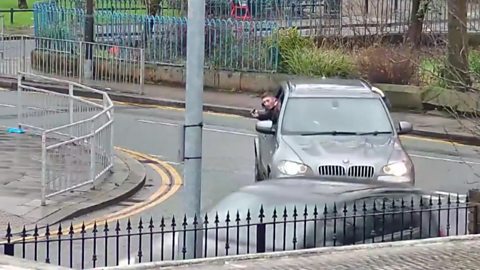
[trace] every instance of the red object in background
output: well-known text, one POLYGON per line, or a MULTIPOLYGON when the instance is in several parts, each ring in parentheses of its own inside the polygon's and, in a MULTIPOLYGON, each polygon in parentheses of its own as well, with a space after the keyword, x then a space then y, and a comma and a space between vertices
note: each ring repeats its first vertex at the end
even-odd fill
POLYGON ((110 53, 114 55, 118 55, 119 51, 120 51, 119 48, 120 47, 114 46, 110 48, 109 51, 110 53))
POLYGON ((246 20, 251 19, 250 11, 248 5, 246 4, 240 3, 239 0, 230 0, 231 10, 231 16, 236 19, 246 20), (239 15, 239 11, 241 15, 239 15))

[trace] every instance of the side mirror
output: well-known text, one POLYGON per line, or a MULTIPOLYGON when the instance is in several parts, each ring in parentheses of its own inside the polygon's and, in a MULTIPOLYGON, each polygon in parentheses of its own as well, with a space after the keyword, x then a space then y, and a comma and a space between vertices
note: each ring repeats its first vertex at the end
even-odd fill
POLYGON ((275 132, 274 128, 273 127, 273 122, 269 120, 265 120, 267 121, 258 121, 256 124, 256 131, 263 134, 274 134, 275 132))
POLYGON ((413 128, 413 125, 411 123, 403 121, 400 121, 399 124, 398 129, 398 133, 401 134, 406 134, 412 132, 413 128))

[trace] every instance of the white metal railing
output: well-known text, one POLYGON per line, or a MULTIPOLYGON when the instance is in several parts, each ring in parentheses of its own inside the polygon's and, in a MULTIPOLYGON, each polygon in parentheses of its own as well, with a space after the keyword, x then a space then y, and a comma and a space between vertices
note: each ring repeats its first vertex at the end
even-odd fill
POLYGON ((41 160, 42 164, 41 181, 41 199, 42 205, 46 205, 46 199, 59 194, 91 184, 93 186, 112 169, 114 160, 113 137, 114 108, 111 100, 107 93, 75 82, 27 73, 20 72, 18 76, 18 123, 19 127, 41 136, 41 160), (53 85, 68 86, 68 94, 54 92, 39 86, 34 82, 41 82, 53 85), (97 103, 75 95, 76 90, 84 91, 102 96, 102 101, 97 103))
POLYGON ((4 47, 5 45, 3 41, 4 41, 5 28, 5 24, 4 15, 0 15, 0 59, 3 59, 4 57, 5 47, 4 47))
POLYGON ((118 46, 110 44, 92 43, 81 41, 45 38, 22 35, 12 35, 2 34, 0 38, 0 46, 3 50, 5 57, 0 59, 0 75, 5 75, 15 77, 18 72, 24 72, 40 74, 74 81, 97 88, 117 88, 143 94, 144 88, 144 77, 145 68, 144 49, 131 47, 118 46), (87 54, 91 60, 87 61, 87 54))

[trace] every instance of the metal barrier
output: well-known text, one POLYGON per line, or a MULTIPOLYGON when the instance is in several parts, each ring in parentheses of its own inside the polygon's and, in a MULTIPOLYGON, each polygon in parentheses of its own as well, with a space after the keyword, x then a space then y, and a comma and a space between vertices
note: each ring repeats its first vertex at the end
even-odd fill
POLYGON ((46 199, 58 194, 63 193, 90 184, 95 185, 113 166, 114 157, 113 140, 113 104, 107 93, 74 82, 21 72, 18 76, 18 123, 20 127, 30 131, 35 134, 41 135, 42 141, 42 150, 41 199, 42 205, 46 205, 46 199), (68 86, 68 94, 54 92, 35 85, 38 81, 60 86, 68 86), (88 92, 102 96, 102 102, 99 104, 74 95, 77 90, 88 92))
POLYGON ((3 15, 0 15, 0 59, 3 59, 4 57, 5 48, 4 47, 5 43, 4 45, 5 22, 4 17, 3 15))
POLYGON ((467 198, 462 199, 458 196, 421 197, 414 193, 410 194, 398 194, 392 195, 374 195, 346 203, 333 203, 317 205, 312 201, 306 204, 296 204, 259 206, 248 209, 247 204, 231 205, 233 197, 224 204, 200 217, 180 215, 172 217, 146 217, 135 220, 107 220, 75 226, 64 224, 26 231, 13 235, 10 227, 7 228, 3 250, 4 254, 42 261, 77 269, 89 269, 98 267, 131 264, 145 262, 178 260, 283 251, 299 250, 320 247, 342 246, 399 241, 480 233, 478 218, 478 205, 467 198), (202 249, 193 254, 188 254, 187 243, 182 240, 188 237, 198 239, 202 244, 202 249), (224 208, 227 204, 242 210, 224 208))
POLYGON ((143 94, 144 86, 144 73, 145 69, 144 50, 140 48, 135 48, 96 43, 89 43, 81 41, 55 39, 17 35, 2 35, 2 40, 0 46, 4 47, 5 57, 0 60, 0 74, 14 76, 19 72, 38 73, 43 75, 54 76, 60 79, 76 80, 80 83, 94 87, 103 87, 115 88, 120 85, 124 88, 143 94), (91 56, 91 70, 86 70, 87 64, 85 59, 87 54, 91 56))
MULTIPOLYGON (((186 63, 186 36, 187 30, 186 17, 149 16, 107 11, 95 11, 95 40, 100 43, 117 45, 130 48, 145 49, 145 62, 155 64, 164 64, 182 66, 186 63)), ((205 64, 207 68, 217 68, 225 70, 260 71, 265 72, 276 71, 278 64, 278 48, 277 23, 273 21, 240 21, 232 19, 207 19, 205 27, 205 64)), ((50 8, 38 3, 35 7, 35 35, 42 38, 64 40, 82 40, 83 29, 84 11, 80 9, 66 9, 58 7, 50 8)))
POLYGON ((143 95, 144 85, 145 56, 143 48, 136 48, 97 43, 91 43, 80 41, 40 38, 36 37, 34 50, 32 50, 31 68, 37 72, 57 76, 64 78, 77 78, 79 82, 84 84, 98 86, 98 83, 102 83, 102 86, 108 86, 114 89, 116 84, 121 84, 123 88, 129 88, 128 85, 132 88, 137 88, 139 93, 143 95), (85 55, 91 55, 91 70, 87 70, 85 55))
POLYGON ((0 46, 3 51, 3 56, 0 60, 0 75, 7 76, 16 77, 19 72, 31 72, 30 63, 30 59, 31 57, 29 52, 33 50, 34 46, 34 43, 31 37, 19 35, 12 35, 2 34, 0 40, 0 46))
MULTIPOLYGON (((412 0, 278 0, 234 0, 232 6, 230 1, 220 0, 206 0, 205 12, 208 18, 226 19, 231 18, 253 21, 276 21, 280 27, 289 27, 296 26, 307 35, 352 35, 392 33, 403 33, 407 31, 412 9, 412 0)), ((448 13, 446 0, 431 0, 425 19, 425 30, 435 32, 447 32, 448 13)), ((161 0, 161 6, 158 14, 164 16, 174 16, 181 17, 186 16, 186 5, 182 4, 180 0, 161 0)), ((467 0, 468 25, 469 31, 480 32, 480 3, 476 0, 467 0)))

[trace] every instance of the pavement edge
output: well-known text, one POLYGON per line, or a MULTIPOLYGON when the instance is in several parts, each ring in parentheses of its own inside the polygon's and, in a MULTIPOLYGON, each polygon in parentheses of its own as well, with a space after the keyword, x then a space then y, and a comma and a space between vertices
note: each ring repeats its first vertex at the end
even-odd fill
MULTIPOLYGON (((167 99, 161 99, 125 93, 120 91, 105 90, 113 101, 128 103, 137 104, 185 108, 185 101, 167 99)), ((451 134, 419 130, 414 129, 410 134, 418 137, 431 138, 468 145, 480 146, 480 139, 475 136, 470 136, 458 134, 451 134)), ((251 118, 250 112, 250 108, 237 107, 212 104, 204 104, 203 109, 206 112, 210 112, 235 115, 251 118)), ((38 82, 29 81, 28 83, 33 86, 41 87, 55 92, 67 94, 69 90, 65 87, 60 87, 38 82)), ((17 85, 17 80, 10 78, 0 77, 0 87, 4 87, 12 91, 16 91, 17 85)), ((80 96, 88 98, 102 98, 98 95, 90 92, 79 90, 75 90, 75 93, 80 96)))

